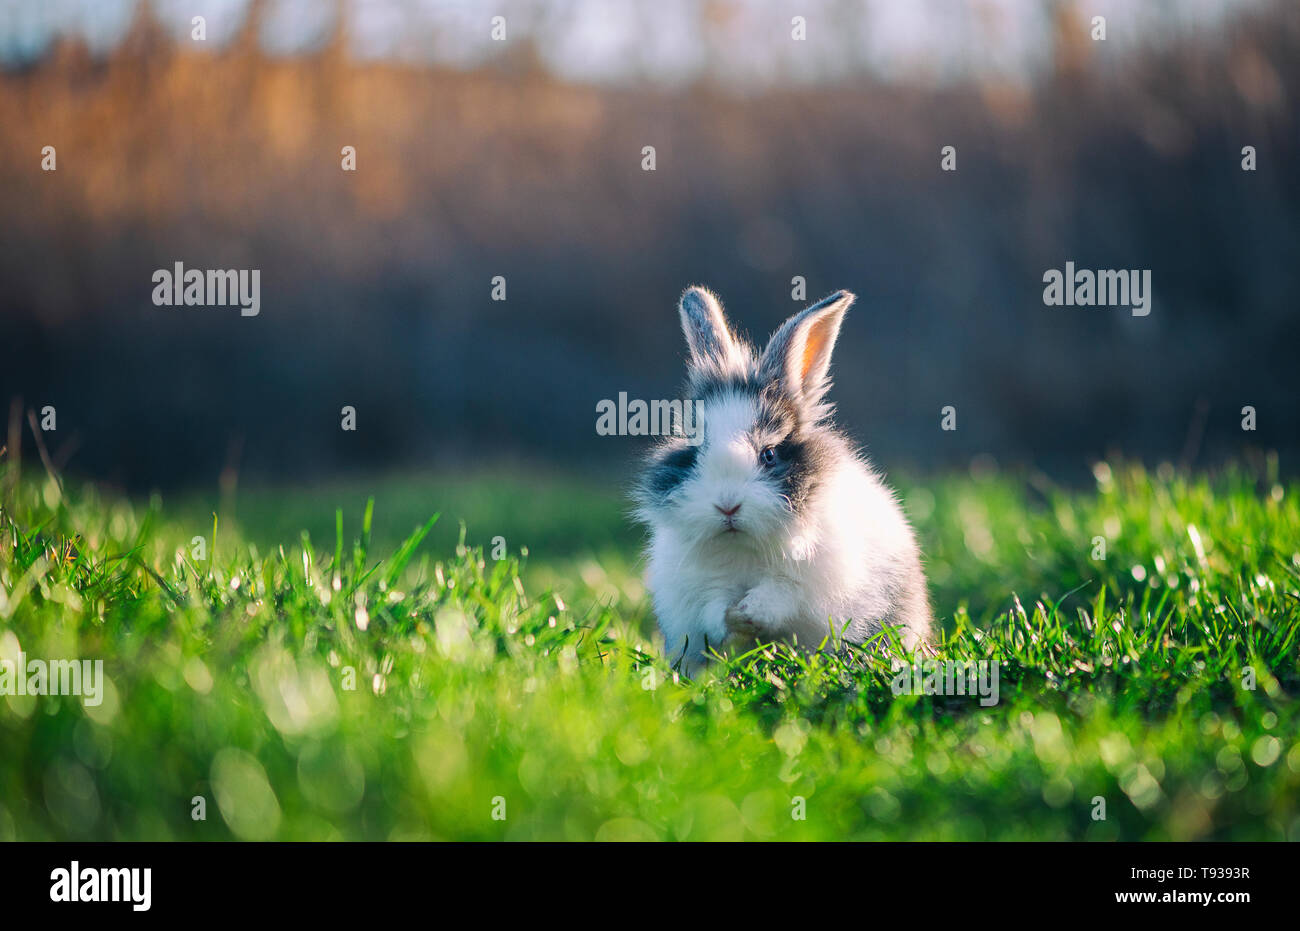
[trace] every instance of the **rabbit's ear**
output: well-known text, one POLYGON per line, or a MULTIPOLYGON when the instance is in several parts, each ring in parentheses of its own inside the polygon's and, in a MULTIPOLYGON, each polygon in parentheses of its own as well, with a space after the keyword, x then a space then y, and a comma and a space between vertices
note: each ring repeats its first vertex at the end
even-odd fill
POLYGON ((773 334, 762 356, 761 367, 766 376, 778 382, 787 395, 819 414, 817 410, 829 386, 827 378, 832 352, 844 314, 856 298, 851 292, 841 290, 790 318, 773 334))
POLYGON ((732 368, 743 360, 736 339, 728 327, 721 304, 715 295, 703 287, 693 286, 685 291, 680 300, 679 309, 682 327, 691 355, 691 363, 698 367, 719 367, 725 369, 732 368))

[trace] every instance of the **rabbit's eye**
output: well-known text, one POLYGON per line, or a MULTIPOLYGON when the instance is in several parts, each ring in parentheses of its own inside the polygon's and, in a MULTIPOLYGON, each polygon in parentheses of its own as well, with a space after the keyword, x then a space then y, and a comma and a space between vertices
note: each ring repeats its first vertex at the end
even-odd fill
POLYGON ((775 447, 769 446, 763 449, 760 454, 760 460, 764 465, 769 466, 775 463, 777 459, 777 452, 775 447))

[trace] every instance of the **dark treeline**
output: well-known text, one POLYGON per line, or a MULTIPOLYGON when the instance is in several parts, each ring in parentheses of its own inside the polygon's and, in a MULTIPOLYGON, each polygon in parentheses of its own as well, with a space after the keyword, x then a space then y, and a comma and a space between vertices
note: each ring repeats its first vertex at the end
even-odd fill
POLYGON ((247 38, 215 54, 185 52, 143 23, 106 61, 64 44, 38 65, 0 77, 0 399, 57 408, 58 430, 46 440, 73 471, 132 486, 212 481, 228 464, 272 480, 358 467, 452 465, 514 457, 566 466, 624 462, 640 442, 595 434, 597 400, 674 394, 684 353, 674 303, 684 285, 700 281, 718 290, 739 326, 760 338, 792 311, 791 277, 804 276, 810 301, 838 287, 858 292, 837 351, 835 396, 847 426, 887 466, 950 468, 982 453, 1068 475, 1108 451, 1204 465, 1257 448, 1280 448, 1288 472, 1299 436, 1296 296, 1300 282, 1299 21, 1294 4, 1282 2, 1211 35, 1137 55, 1110 55, 1102 43, 1065 56, 1034 90, 989 83, 937 90, 865 83, 734 96, 702 86, 679 92, 561 85, 524 58, 478 73, 350 61, 337 42, 313 57, 269 59, 247 38), (1154 299, 1145 319, 1118 308, 1044 307, 1042 274, 1069 261, 1084 269, 1151 269, 1154 299), (173 267, 261 269, 261 314, 245 318, 236 308, 154 307, 152 273, 173 267), (358 432, 339 429, 343 405, 357 408, 358 432), (957 431, 939 430, 943 406, 957 407, 957 431), (956 147, 957 171, 940 171, 940 149, 956 147), (56 147, 58 171, 41 171, 42 147, 56 147), (1241 431, 1244 405, 1257 408, 1258 431, 1241 431), (357 171, 340 170, 341 148, 356 147, 357 171), (1240 170, 1244 145, 1258 150, 1257 171, 1240 170), (642 171, 642 147, 655 146, 657 170, 642 171), (491 300, 493 277, 506 278, 507 301, 491 300))

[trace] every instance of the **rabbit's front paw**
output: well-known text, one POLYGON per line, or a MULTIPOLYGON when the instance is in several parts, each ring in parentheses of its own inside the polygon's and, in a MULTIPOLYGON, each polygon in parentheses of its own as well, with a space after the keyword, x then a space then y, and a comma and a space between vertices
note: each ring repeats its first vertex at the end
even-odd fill
POLYGON ((729 633, 738 637, 757 638, 770 635, 776 625, 771 606, 760 590, 754 589, 749 592, 734 605, 728 608, 725 614, 725 620, 729 633))
POLYGON ((757 636, 759 632, 758 626, 742 607, 740 602, 727 608, 725 615, 726 628, 731 636, 752 638, 757 636))

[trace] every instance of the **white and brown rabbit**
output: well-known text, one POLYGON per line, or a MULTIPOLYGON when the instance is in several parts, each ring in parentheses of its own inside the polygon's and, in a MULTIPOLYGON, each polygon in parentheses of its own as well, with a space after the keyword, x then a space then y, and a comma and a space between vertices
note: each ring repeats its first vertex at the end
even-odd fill
POLYGON ((776 331, 761 354, 730 330, 718 299, 706 289, 692 286, 680 298, 680 318, 690 353, 685 398, 695 400, 700 436, 672 436, 657 449, 636 490, 637 518, 649 527, 646 579, 671 661, 688 674, 697 673, 712 652, 726 645, 783 640, 814 648, 835 639, 860 644, 889 626, 908 650, 929 640, 931 614, 917 543, 895 497, 855 447, 829 423, 833 406, 826 401, 830 357, 845 313, 855 296, 842 290, 795 315, 776 331))

